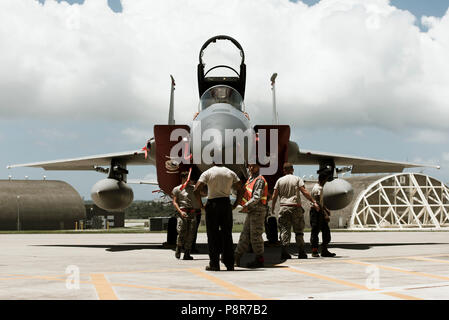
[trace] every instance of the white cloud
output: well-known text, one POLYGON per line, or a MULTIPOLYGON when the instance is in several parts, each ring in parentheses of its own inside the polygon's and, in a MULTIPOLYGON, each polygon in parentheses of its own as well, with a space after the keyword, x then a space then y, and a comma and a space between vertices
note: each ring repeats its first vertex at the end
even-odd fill
POLYGON ((449 152, 444 152, 442 155, 443 162, 444 161, 449 162, 449 152))
POLYGON ((440 143, 444 143, 448 141, 449 139, 449 132, 433 130, 431 129, 426 129, 424 130, 416 130, 409 139, 410 141, 424 143, 436 144, 440 143))
POLYGON ((38 130, 38 134, 43 137, 47 139, 58 140, 74 140, 78 138, 78 134, 71 132, 58 130, 58 129, 45 128, 43 129, 38 130))
POLYGON ((320 125, 353 127, 372 126, 397 130, 414 127, 424 130, 449 130, 449 89, 449 13, 440 19, 427 18, 422 20, 429 28, 428 32, 421 32, 414 23, 415 18, 412 14, 389 5, 389 0, 324 0, 311 7, 285 0, 231 1, 211 0, 181 1, 169 0, 163 1, 123 0, 123 13, 113 13, 104 1, 86 1, 82 6, 47 0, 43 6, 34 0, 2 0, 0 4, 0 46, 2 50, 0 57, 0 117, 67 117, 83 119, 99 118, 120 120, 125 119, 149 124, 166 123, 170 88, 169 73, 176 78, 175 115, 177 123, 189 122, 197 108, 198 96, 196 77, 199 50, 204 41, 217 34, 227 34, 238 40, 245 50, 248 75, 246 100, 247 110, 255 122, 270 122, 271 100, 269 77, 274 72, 278 72, 277 86, 278 110, 281 122, 303 127, 320 125))
POLYGON ((151 130, 140 129, 132 128, 127 128, 121 131, 121 132, 125 137, 128 141, 135 143, 139 143, 143 145, 145 145, 146 141, 153 136, 151 130))

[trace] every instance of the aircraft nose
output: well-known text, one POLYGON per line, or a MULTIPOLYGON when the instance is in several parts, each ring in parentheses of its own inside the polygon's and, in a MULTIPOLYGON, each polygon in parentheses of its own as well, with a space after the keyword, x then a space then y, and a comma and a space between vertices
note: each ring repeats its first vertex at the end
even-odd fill
MULTIPOLYGON (((217 159, 221 159, 221 163, 226 164, 234 163, 238 162, 235 155, 245 149, 238 141, 241 136, 248 132, 249 125, 242 119, 231 113, 219 112, 221 113, 213 113, 201 120, 200 123, 201 127, 199 131, 201 132, 201 146, 202 163, 209 164, 207 160, 213 160, 217 163, 217 159), (229 155, 231 155, 232 159, 229 159, 229 155)), ((199 134, 193 135, 196 139, 200 138, 199 134)))

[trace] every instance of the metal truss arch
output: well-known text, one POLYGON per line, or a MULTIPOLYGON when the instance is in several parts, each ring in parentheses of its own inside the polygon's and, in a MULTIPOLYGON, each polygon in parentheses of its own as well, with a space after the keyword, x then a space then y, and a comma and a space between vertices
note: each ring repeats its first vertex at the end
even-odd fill
POLYGON ((419 173, 400 173, 384 177, 370 184, 364 191, 360 193, 354 204, 351 215, 349 226, 350 229, 362 230, 383 229, 394 229, 398 230, 409 229, 436 229, 449 228, 449 188, 440 181, 427 175, 419 173))

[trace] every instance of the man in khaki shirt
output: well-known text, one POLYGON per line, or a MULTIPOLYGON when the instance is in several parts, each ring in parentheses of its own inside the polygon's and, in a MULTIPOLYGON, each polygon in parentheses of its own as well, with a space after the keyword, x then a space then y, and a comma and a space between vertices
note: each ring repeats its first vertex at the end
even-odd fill
POLYGON ((280 202, 279 218, 278 220, 282 250, 281 253, 281 259, 289 259, 292 257, 288 252, 287 247, 290 242, 291 233, 292 226, 296 236, 296 243, 298 247, 298 259, 306 259, 307 255, 304 249, 304 210, 301 205, 300 192, 309 200, 312 202, 314 208, 319 210, 319 206, 309 193, 305 188, 303 180, 298 177, 293 175, 294 170, 292 163, 285 163, 283 167, 284 175, 283 177, 279 178, 275 185, 272 200, 272 214, 274 214, 274 210, 277 199, 279 196, 280 202))
MULTIPOLYGON (((205 207, 206 215, 206 228, 210 261, 209 266, 205 266, 207 271, 220 271, 219 256, 222 248, 223 250, 223 261, 228 271, 234 271, 234 254, 232 234, 233 219, 232 214, 232 208, 229 196, 233 187, 241 193, 240 179, 232 170, 220 165, 215 165, 201 174, 195 187, 195 194, 202 206, 200 190, 207 184, 208 190, 208 199, 205 207)), ((237 197, 236 204, 240 201, 241 194, 237 197)))

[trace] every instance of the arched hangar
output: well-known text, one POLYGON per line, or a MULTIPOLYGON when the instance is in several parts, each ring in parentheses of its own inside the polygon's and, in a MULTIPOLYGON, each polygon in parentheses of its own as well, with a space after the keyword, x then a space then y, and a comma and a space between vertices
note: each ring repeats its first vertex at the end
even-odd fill
POLYGON ((371 184, 357 196, 353 205, 349 228, 354 229, 406 229, 415 228, 420 229, 431 228, 439 229, 449 227, 449 188, 440 181, 427 175, 418 173, 401 173, 384 177, 376 181, 371 184))
POLYGON ((0 180, 0 230, 46 230, 69 229, 75 229, 75 222, 80 220, 85 219, 86 215, 83 200, 75 189, 67 183, 62 181, 46 180, 0 180))
MULTIPOLYGON (((442 229, 449 228, 449 189, 443 182, 422 173, 400 173, 388 175, 354 176, 344 179, 352 185, 354 192, 352 203, 342 210, 332 211, 330 224, 330 228, 345 228, 355 230, 398 230, 421 229, 442 229)), ((305 217, 306 225, 309 228, 309 204, 303 199, 306 211, 305 217)), ((306 188, 310 191, 315 182, 307 181, 306 188)))

